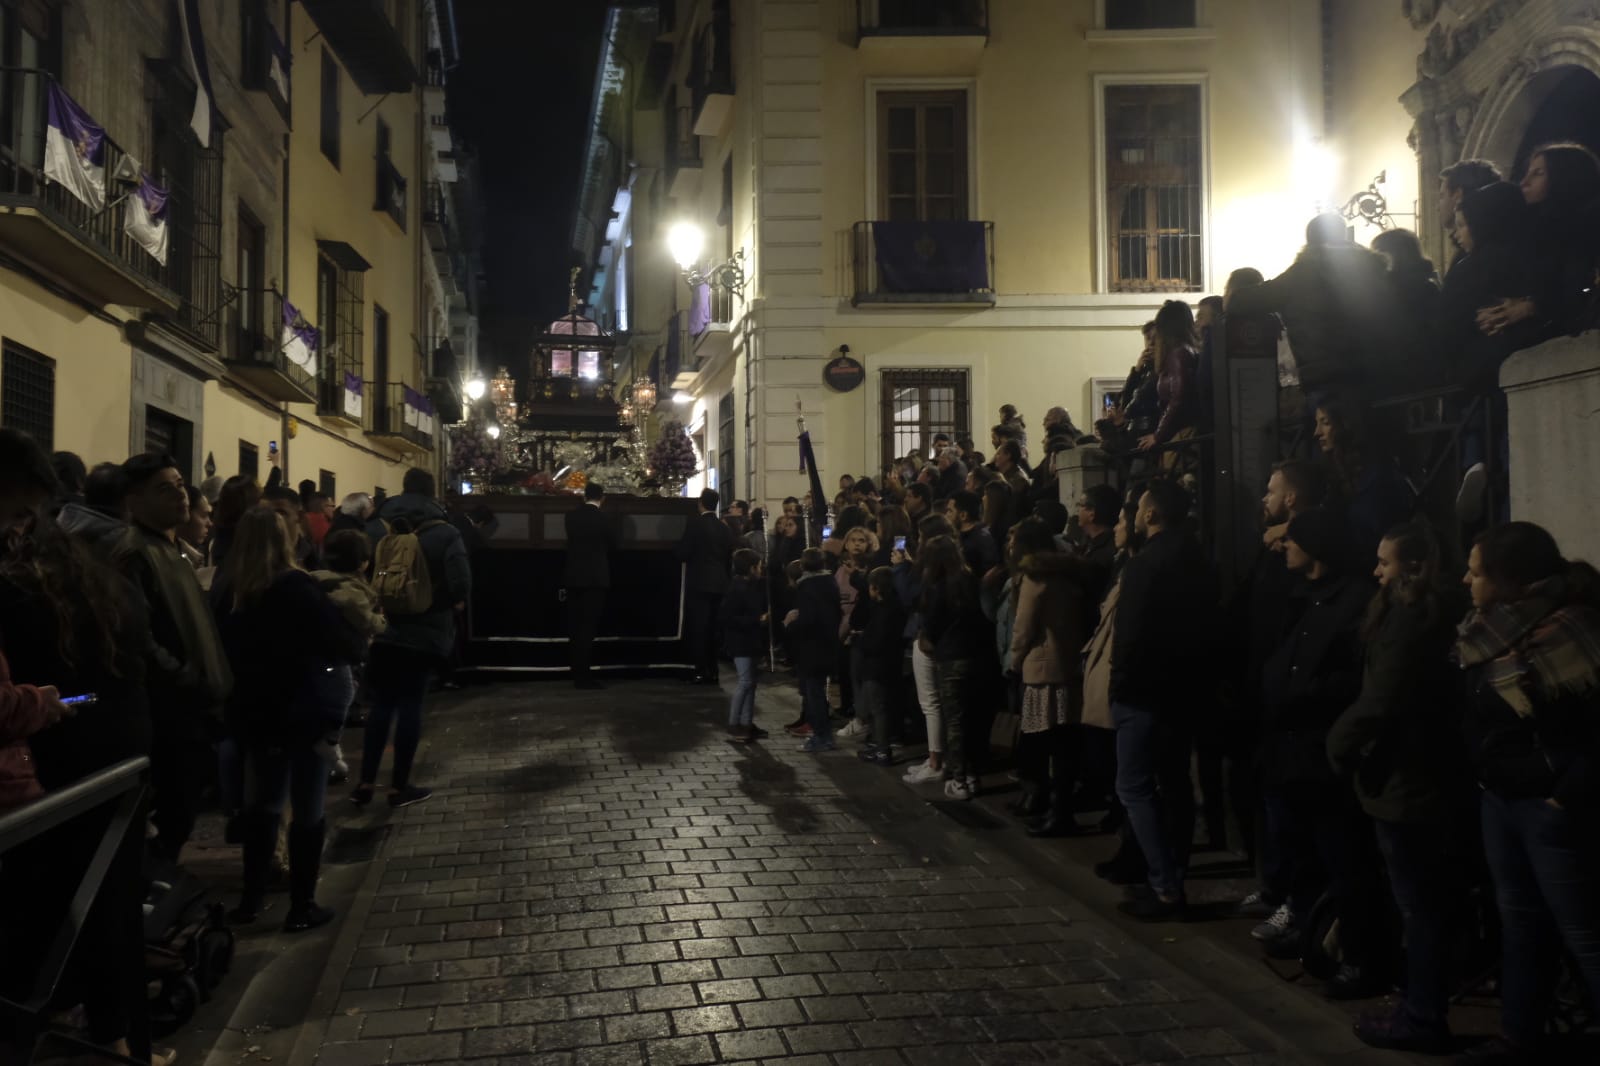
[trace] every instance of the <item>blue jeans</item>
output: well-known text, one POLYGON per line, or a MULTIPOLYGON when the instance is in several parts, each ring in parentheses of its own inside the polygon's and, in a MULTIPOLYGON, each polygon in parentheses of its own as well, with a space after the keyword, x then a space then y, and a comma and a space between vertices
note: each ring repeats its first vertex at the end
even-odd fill
POLYGON ((810 676, 801 674, 798 680, 805 720, 811 728, 813 737, 820 741, 831 742, 833 738, 827 698, 827 675, 810 676))
POLYGON ((890 744, 891 725, 889 710, 888 689, 882 682, 868 678, 862 678, 857 682, 856 695, 857 716, 869 729, 870 743, 881 748, 888 748, 890 744))
POLYGON ((281 745, 252 745, 247 749, 245 764, 245 785, 250 809, 257 813, 281 816, 286 802, 292 806, 292 823, 297 826, 315 826, 323 821, 326 795, 329 750, 324 742, 318 742, 281 745))
POLYGON ((1451 956, 1460 909, 1464 871, 1456 835, 1446 826, 1428 823, 1406 824, 1378 820, 1374 822, 1377 840, 1388 870, 1391 891, 1404 925, 1406 948, 1405 1008, 1413 1020, 1429 1026, 1444 1025, 1449 1001, 1451 956))
POLYGON ((1595 1008, 1600 1009, 1600 841, 1593 816, 1553 807, 1541 799, 1508 800, 1487 789, 1482 794, 1483 837, 1502 921, 1502 1027, 1505 1036, 1516 1045, 1531 1046, 1542 1034, 1563 944, 1574 958, 1595 1008))
POLYGON ((1191 741, 1188 731, 1174 717, 1119 703, 1111 707, 1116 733, 1117 770, 1116 789, 1148 866, 1150 886, 1163 898, 1182 897, 1193 833, 1195 806, 1189 772, 1191 741))
POLYGON ((729 726, 748 726, 753 724, 757 679, 754 657, 735 657, 733 659, 737 674, 737 684, 731 699, 729 718, 729 726))
POLYGON ((365 676, 373 699, 364 738, 360 781, 364 786, 375 783, 392 725, 394 732, 395 757, 392 781, 396 789, 407 787, 420 736, 424 699, 435 660, 423 653, 388 644, 375 644, 365 676))

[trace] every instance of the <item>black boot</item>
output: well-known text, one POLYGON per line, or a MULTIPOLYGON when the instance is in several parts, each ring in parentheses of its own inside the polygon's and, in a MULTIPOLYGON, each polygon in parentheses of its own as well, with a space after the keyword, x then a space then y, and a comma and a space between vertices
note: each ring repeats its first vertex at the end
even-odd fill
POLYGON ((1018 799, 1007 804, 1007 809, 1019 818, 1028 819, 1045 813, 1049 808, 1049 800, 1048 789, 1034 782, 1024 779, 1021 783, 1021 794, 1018 799))
POLYGON ((299 932, 324 925, 335 916, 332 910, 318 905, 315 901, 315 890, 318 878, 326 828, 324 820, 310 826, 292 823, 289 832, 290 874, 290 908, 285 920, 284 932, 299 932))
POLYGON ((1060 790, 1051 793, 1049 808, 1045 816, 1027 827, 1027 834, 1032 837, 1060 837, 1080 835, 1083 831, 1076 820, 1072 811, 1072 796, 1060 790))
POLYGON ((239 829, 242 847, 243 886, 239 905, 228 915, 231 921, 238 924, 251 924, 271 906, 264 901, 281 818, 277 813, 246 810, 239 817, 239 829))

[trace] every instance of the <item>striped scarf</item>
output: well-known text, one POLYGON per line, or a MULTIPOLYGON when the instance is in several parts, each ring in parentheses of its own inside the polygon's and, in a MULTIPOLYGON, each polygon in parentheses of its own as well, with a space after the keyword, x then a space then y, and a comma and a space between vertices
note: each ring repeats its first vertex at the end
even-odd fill
POLYGON ((1536 700, 1542 704, 1567 695, 1600 691, 1600 612, 1584 605, 1566 604, 1562 579, 1551 578, 1531 586, 1526 598, 1471 612, 1458 629, 1457 660, 1463 668, 1487 664, 1487 682, 1519 716, 1533 714, 1536 700))

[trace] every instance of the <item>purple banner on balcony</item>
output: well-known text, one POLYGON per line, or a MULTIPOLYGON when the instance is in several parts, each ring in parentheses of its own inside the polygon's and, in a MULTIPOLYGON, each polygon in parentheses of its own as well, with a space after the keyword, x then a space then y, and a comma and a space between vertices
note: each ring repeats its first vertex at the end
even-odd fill
POLYGON ((697 337, 705 333, 712 321, 711 289, 709 284, 702 283, 694 287, 689 314, 689 332, 692 337, 697 337))
POLYGON ((290 92, 289 72, 292 65, 292 55, 289 49, 278 36, 275 27, 269 24, 266 28, 269 50, 269 63, 268 76, 283 100, 288 101, 290 92))
POLYGON ((409 386, 403 386, 403 399, 405 404, 418 410, 422 410, 427 402, 426 398, 419 392, 410 388, 409 386))
POLYGON ((47 122, 43 170, 46 178, 59 184, 70 194, 95 211, 105 207, 106 140, 104 128, 94 121, 52 78, 47 83, 47 122))
POLYGON ((974 221, 889 222, 880 221, 871 223, 877 260, 883 291, 894 293, 967 293, 988 290, 989 284, 984 223, 974 221))

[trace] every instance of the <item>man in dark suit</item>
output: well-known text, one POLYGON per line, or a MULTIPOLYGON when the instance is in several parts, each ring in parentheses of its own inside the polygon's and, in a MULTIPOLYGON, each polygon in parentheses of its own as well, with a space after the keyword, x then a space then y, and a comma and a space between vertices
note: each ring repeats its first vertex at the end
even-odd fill
POLYGON ((610 581, 609 554, 617 546, 614 526, 601 511, 605 487, 592 481, 585 488, 585 503, 564 516, 567 548, 563 577, 571 638, 571 664, 575 687, 581 689, 598 689, 602 686, 591 677, 592 651, 610 581))
POLYGON ((677 558, 686 565, 685 635, 695 671, 690 683, 716 684, 718 639, 715 623, 719 615, 721 599, 730 584, 732 555, 737 546, 734 534, 718 516, 719 495, 715 490, 707 489, 700 495, 698 515, 688 523, 676 550, 677 558))

